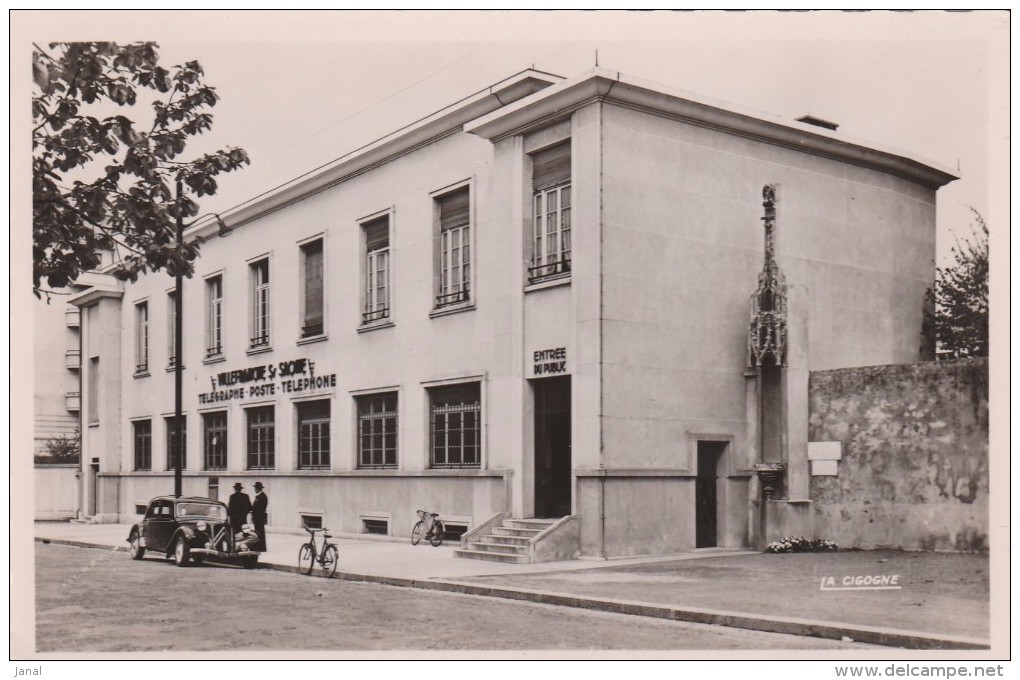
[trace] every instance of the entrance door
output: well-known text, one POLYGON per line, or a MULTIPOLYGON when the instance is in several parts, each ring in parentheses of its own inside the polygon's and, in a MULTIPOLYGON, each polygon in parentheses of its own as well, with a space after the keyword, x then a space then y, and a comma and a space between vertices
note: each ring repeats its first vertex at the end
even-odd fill
POLYGON ((531 382, 534 393, 535 415, 535 516, 541 518, 569 516, 571 509, 571 419, 570 376, 535 380, 531 382))
POLYGON ((99 466, 98 459, 94 458, 90 464, 88 470, 88 475, 87 482, 89 490, 88 495, 88 505, 86 509, 86 516, 91 517, 95 516, 97 507, 98 480, 99 466))
POLYGON ((717 514, 718 502, 717 495, 718 475, 717 466, 726 442, 698 441, 697 446, 696 511, 696 548, 716 547, 718 543, 718 521, 717 514))

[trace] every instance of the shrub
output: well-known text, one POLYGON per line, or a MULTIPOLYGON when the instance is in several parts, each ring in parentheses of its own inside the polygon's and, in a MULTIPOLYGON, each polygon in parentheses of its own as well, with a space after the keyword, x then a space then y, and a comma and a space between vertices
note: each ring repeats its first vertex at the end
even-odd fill
POLYGON ((777 541, 770 543, 766 549, 767 553, 790 553, 823 552, 838 551, 838 545, 831 541, 823 539, 809 539, 799 536, 789 536, 777 541))

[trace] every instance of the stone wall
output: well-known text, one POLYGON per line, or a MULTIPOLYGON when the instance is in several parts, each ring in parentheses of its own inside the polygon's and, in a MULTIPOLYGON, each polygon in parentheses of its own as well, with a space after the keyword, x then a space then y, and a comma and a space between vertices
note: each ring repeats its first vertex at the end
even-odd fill
POLYGON ((817 537, 834 540, 843 548, 900 548, 909 550, 978 551, 988 550, 989 499, 988 430, 988 360, 972 360, 869 367, 813 372, 810 378, 810 411, 809 442, 840 442, 841 455, 835 476, 813 475, 810 480, 811 526, 817 537))

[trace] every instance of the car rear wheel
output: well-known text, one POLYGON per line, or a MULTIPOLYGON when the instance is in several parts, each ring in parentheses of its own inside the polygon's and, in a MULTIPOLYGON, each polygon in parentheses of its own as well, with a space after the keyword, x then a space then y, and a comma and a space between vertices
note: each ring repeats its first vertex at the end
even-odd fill
POLYGON ((145 548, 141 546, 141 541, 138 532, 135 532, 131 534, 129 551, 132 559, 139 560, 143 558, 145 552, 145 548))
POLYGON ((190 558, 190 550, 183 539, 179 539, 175 542, 174 549, 174 563, 179 567, 183 567, 187 566, 190 558))

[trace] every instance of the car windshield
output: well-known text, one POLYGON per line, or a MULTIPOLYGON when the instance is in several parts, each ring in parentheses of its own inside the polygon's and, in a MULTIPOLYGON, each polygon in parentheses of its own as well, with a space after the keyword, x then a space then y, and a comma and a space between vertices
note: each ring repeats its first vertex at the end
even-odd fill
POLYGON ((220 504, 212 503, 190 502, 186 502, 177 504, 177 513, 178 517, 199 517, 210 518, 216 520, 226 520, 226 508, 220 504))

